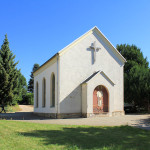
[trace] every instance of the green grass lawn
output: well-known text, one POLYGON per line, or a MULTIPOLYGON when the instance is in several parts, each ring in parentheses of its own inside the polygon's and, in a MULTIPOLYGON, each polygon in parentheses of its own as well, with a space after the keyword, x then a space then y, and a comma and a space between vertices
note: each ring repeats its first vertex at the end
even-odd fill
POLYGON ((128 126, 112 127, 104 127, 82 126, 57 125, 41 124, 23 122, 0 120, 0 150, 7 150, 11 149, 22 150, 30 150, 30 149, 34 150, 42 149, 40 150, 51 149, 49 150, 58 149, 68 149, 72 150, 79 149, 93 149, 98 150, 96 149, 109 150, 127 150, 125 149, 134 150, 150 150, 150 131, 134 128, 128 126))

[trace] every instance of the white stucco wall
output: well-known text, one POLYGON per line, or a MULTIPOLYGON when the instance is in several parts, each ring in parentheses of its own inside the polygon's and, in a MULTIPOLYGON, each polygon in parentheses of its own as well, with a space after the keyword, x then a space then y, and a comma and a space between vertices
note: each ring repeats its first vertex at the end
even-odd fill
POLYGON ((105 41, 103 37, 95 32, 91 32, 90 34, 87 34, 87 36, 79 40, 74 44, 71 45, 67 51, 62 53, 59 57, 59 62, 56 57, 46 64, 40 69, 35 73, 34 80, 34 91, 35 95, 34 102, 36 107, 36 83, 38 80, 39 88, 39 104, 38 108, 34 107, 34 112, 47 113, 93 113, 93 91, 97 85, 104 85, 108 89, 109 93, 109 112, 118 111, 123 111, 123 67, 124 63, 120 60, 112 50, 112 47, 105 41), (84 81, 96 71, 101 70, 116 84, 113 87, 103 76, 99 75, 89 81, 89 84, 84 87, 81 86, 83 81, 84 81), (51 108, 50 105, 50 79, 53 71, 55 75, 55 107, 51 108), (46 106, 44 109, 42 106, 42 81, 45 76, 46 82, 46 106), (93 63, 93 52, 90 48, 92 42, 96 41, 96 45, 101 48, 96 54, 96 61, 97 62, 93 63), (83 96, 84 93, 87 96, 83 96), (84 100, 82 102, 82 96, 84 100), (59 106, 57 103, 59 100, 59 106), (86 110, 86 106, 89 105, 86 110), (87 97, 87 102, 85 101, 87 97))
POLYGON ((45 113, 57 113, 57 88, 58 90, 57 85, 57 60, 52 60, 52 63, 48 64, 47 65, 45 68, 43 66, 42 71, 39 70, 34 77, 34 94, 35 92, 34 97, 34 112, 45 113), (51 88, 50 86, 51 74, 54 73, 55 75, 55 107, 50 107, 50 92, 51 88), (44 77, 46 80, 46 107, 42 107, 42 81, 44 77), (36 106, 36 84, 38 81, 39 89, 39 99, 38 97, 39 101, 38 108, 36 106))
MULTIPOLYGON (((112 110, 110 108, 110 111, 121 111, 123 110, 123 62, 120 60, 118 58, 111 49, 111 48, 103 39, 103 38, 98 36, 97 33, 93 32, 76 44, 69 48, 69 50, 65 52, 61 57, 60 55, 60 113, 75 113, 82 112, 82 92, 81 83, 96 71, 101 70, 105 72, 111 79, 115 83, 114 90, 114 94, 109 91, 111 96, 112 97, 114 102, 111 104, 114 105, 112 110), (96 61, 94 64, 92 63, 93 53, 90 48, 89 48, 94 41, 96 41, 97 46, 101 48, 97 53, 96 51, 96 61)), ((87 92, 92 92, 92 94, 95 87, 92 88, 87 92)), ((103 82, 97 81, 97 85, 99 85, 103 82)), ((92 96, 89 100, 89 101, 93 102, 93 100, 92 96)), ((93 108, 91 107, 93 106, 88 106, 88 108, 91 113, 90 107, 93 108)), ((109 88, 109 85, 104 85, 108 88, 109 88)))

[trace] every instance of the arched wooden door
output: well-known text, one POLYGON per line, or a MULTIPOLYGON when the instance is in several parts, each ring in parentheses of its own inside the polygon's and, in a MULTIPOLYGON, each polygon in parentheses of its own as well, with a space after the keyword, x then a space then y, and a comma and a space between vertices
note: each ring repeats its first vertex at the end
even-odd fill
POLYGON ((101 85, 100 85, 96 87, 93 92, 93 113, 97 114, 98 113, 108 112, 108 93, 105 87, 101 85))

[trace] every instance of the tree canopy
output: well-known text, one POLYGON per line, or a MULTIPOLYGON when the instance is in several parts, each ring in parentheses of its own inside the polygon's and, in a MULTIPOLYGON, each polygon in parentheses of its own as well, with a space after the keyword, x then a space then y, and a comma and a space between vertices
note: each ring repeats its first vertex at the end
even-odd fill
POLYGON ((17 80, 18 84, 17 82, 17 87, 15 91, 14 92, 15 97, 14 95, 14 101, 16 101, 18 103, 22 103, 23 99, 27 93, 27 85, 26 78, 22 75, 20 70, 18 70, 18 76, 17 80))
POLYGON ((120 53, 126 58, 127 62, 124 67, 124 89, 125 95, 124 93, 125 98, 125 102, 134 103, 135 105, 142 106, 147 105, 149 100, 150 88, 150 73, 149 64, 146 57, 145 59, 140 49, 136 46, 135 45, 131 45, 121 44, 122 45, 117 45, 117 48, 120 53))
POLYGON ((16 90, 17 86, 17 80, 18 76, 16 66, 18 63, 17 61, 15 64, 15 55, 10 51, 9 47, 9 43, 7 37, 7 35, 5 35, 5 38, 0 50, 0 103, 3 105, 9 104, 13 103, 13 98, 14 94, 13 91, 16 90))
POLYGON ((5 38, 0 50, 0 104, 3 105, 9 105, 16 104, 20 96, 20 100, 21 99, 21 95, 25 92, 26 80, 22 74, 21 73, 19 69, 18 71, 16 65, 17 67, 18 62, 15 62, 15 55, 10 51, 8 39, 6 34, 5 37, 5 38))

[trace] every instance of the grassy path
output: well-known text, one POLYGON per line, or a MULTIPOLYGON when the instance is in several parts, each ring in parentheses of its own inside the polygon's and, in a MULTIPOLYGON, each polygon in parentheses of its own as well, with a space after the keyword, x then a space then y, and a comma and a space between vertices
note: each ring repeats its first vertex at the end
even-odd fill
POLYGON ((103 127, 81 126, 58 125, 41 124, 22 122, 0 120, 0 150, 23 150, 28 149, 37 150, 42 149, 40 150, 49 149, 68 149, 72 150, 77 149, 84 149, 117 150, 127 150, 125 149, 132 150, 150 150, 150 131, 134 128, 128 126, 112 127, 103 127))

